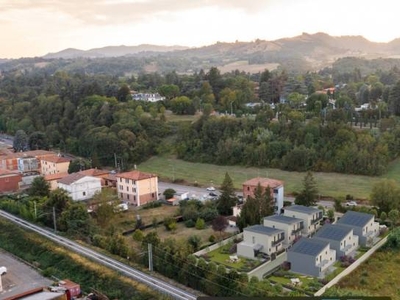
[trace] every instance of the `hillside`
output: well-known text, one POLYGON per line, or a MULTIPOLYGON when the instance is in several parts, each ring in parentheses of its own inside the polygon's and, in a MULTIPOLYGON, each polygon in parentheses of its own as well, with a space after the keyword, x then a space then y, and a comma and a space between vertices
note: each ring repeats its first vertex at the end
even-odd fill
POLYGON ((212 45, 194 48, 182 46, 165 46, 149 45, 127 46, 110 46, 86 50, 82 50, 69 48, 55 53, 49 53, 42 57, 0 61, 0 70, 28 70, 45 65, 41 62, 49 62, 50 70, 63 70, 76 72, 99 73, 104 73, 116 75, 124 75, 137 74, 141 72, 165 72, 176 71, 180 73, 192 73, 201 69, 206 70, 213 66, 220 68, 223 72, 230 72, 237 69, 249 73, 257 73, 262 71, 266 68, 270 69, 281 68, 295 72, 316 71, 331 66, 340 59, 349 58, 359 59, 358 64, 367 64, 372 60, 378 60, 378 64, 384 63, 383 68, 394 61, 384 61, 400 57, 400 39, 396 39, 388 43, 374 43, 361 36, 333 36, 323 33, 310 34, 304 33, 302 35, 270 41, 258 39, 250 42, 244 42, 238 41, 233 43, 219 42, 212 45))

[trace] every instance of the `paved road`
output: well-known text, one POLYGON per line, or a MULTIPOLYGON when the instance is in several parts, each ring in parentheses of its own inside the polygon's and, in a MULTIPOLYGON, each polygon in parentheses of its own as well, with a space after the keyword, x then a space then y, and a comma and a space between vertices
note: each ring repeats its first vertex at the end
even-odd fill
MULTIPOLYGON (((204 187, 197 187, 177 184, 166 182, 161 182, 161 180, 158 184, 159 189, 159 193, 163 193, 165 189, 172 188, 178 193, 184 193, 188 192, 189 198, 196 198, 202 200, 206 199, 210 192, 204 187)), ((320 205, 328 209, 333 208, 335 202, 327 200, 322 200, 317 202, 318 207, 320 205)), ((289 201, 293 203, 294 201, 294 197, 285 196, 285 201, 289 201)), ((241 192, 237 192, 238 197, 244 194, 241 192)), ((217 190, 214 192, 218 195, 221 193, 217 190)))
POLYGON ((193 294, 183 290, 169 283, 163 281, 131 267, 109 257, 77 243, 53 233, 54 232, 49 231, 10 214, 4 211, 0 210, 0 216, 17 224, 22 227, 33 231, 77 253, 85 256, 96 262, 118 271, 123 274, 147 285, 151 288, 163 294, 167 294, 174 299, 191 300, 197 299, 197 297, 193 294))

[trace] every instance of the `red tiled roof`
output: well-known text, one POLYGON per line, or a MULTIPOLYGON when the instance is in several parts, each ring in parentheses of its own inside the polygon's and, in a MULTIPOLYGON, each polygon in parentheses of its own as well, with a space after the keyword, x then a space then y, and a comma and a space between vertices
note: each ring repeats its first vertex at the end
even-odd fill
POLYGON ((284 182, 279 180, 266 178, 257 177, 249 180, 243 183, 243 185, 250 186, 257 186, 259 182, 261 186, 264 187, 277 188, 275 187, 283 186, 284 182))
POLYGON ((41 160, 54 163, 62 163, 69 162, 72 160, 64 157, 61 157, 56 155, 54 156, 53 156, 41 158, 41 160))
POLYGON ((84 171, 79 171, 78 173, 89 176, 95 176, 93 177, 104 175, 108 175, 109 173, 109 171, 99 169, 95 168, 91 168, 93 169, 82 170, 84 171))
POLYGON ((55 173, 57 174, 53 174, 45 175, 44 178, 47 182, 48 181, 57 180, 65 177, 68 176, 68 173, 55 173))
POLYGON ((61 179, 57 181, 59 182, 57 183, 63 183, 61 184, 69 185, 84 177, 86 177, 86 175, 81 174, 77 173, 73 173, 66 176, 61 179))
POLYGON ((12 171, 4 169, 0 169, 0 176, 9 175, 19 175, 19 172, 17 171, 12 171))
POLYGON ((0 153, 0 157, 3 159, 21 158, 24 157, 39 157, 52 156, 56 156, 56 153, 51 151, 41 150, 34 150, 30 151, 22 152, 11 153, 7 153, 3 151, 0 153))
POLYGON ((157 175, 148 173, 141 172, 137 170, 136 170, 134 171, 133 171, 117 174, 116 175, 117 178, 124 178, 134 180, 141 180, 148 179, 153 177, 157 177, 157 175))

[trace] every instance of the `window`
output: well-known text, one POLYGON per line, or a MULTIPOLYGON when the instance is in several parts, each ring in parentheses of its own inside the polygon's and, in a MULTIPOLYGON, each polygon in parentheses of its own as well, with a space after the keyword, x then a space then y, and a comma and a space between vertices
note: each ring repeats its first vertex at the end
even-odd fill
POLYGON ((122 182, 122 178, 119 178, 119 181, 122 182))
POLYGON ((133 192, 137 193, 136 192, 136 188, 133 188, 133 192))
POLYGON ((127 185, 126 190, 129 191, 129 187, 127 185))
POLYGON ((129 199, 129 195, 128 194, 126 198, 127 198, 128 201, 129 199))
POLYGON ((84 195, 82 196, 86 196, 86 192, 81 193, 84 195))
POLYGON ((129 179, 125 179, 125 183, 128 184, 129 184, 129 179))
POLYGON ((253 235, 252 239, 252 243, 255 244, 255 237, 253 235))
POLYGON ((136 196, 133 196, 133 200, 136 201, 136 196))
POLYGON ((248 185, 247 190, 248 191, 250 191, 250 187, 248 185))

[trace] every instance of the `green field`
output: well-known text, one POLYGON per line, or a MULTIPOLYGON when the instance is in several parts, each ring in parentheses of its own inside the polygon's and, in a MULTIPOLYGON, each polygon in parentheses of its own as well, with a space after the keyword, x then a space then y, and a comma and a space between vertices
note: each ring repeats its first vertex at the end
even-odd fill
MULTIPOLYGON (((234 183, 235 188, 240 189, 243 182, 254 177, 269 177, 285 181, 285 194, 287 195, 300 191, 302 187, 302 183, 305 173, 284 171, 278 169, 266 168, 249 168, 238 166, 221 166, 209 164, 197 163, 188 162, 170 157, 154 157, 139 165, 139 169, 143 171, 152 172, 158 174, 163 181, 182 179, 185 183, 190 185, 197 184, 201 186, 207 186, 211 184, 218 186, 222 183, 225 172, 228 172, 234 183)), ((387 173, 379 177, 373 177, 357 175, 351 175, 335 173, 313 173, 315 177, 321 197, 344 197, 349 194, 355 197, 355 199, 368 199, 373 185, 384 178, 393 179, 400 182, 400 160, 397 160, 391 164, 387 173)))

